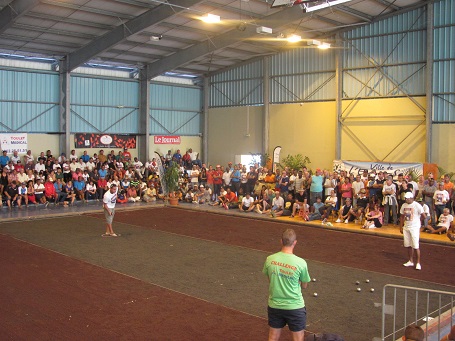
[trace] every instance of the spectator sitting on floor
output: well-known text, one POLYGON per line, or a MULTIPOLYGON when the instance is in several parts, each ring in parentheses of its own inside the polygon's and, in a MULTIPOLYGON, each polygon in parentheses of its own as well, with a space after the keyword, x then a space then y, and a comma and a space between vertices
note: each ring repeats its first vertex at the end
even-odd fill
POLYGON ((130 186, 127 191, 127 196, 128 202, 138 202, 142 199, 141 198, 138 194, 136 187, 132 186, 130 186))
POLYGON ((439 215, 439 220, 437 225, 434 229, 431 225, 428 225, 427 229, 428 229, 430 233, 436 234, 439 233, 439 234, 444 233, 452 229, 452 224, 454 219, 452 215, 451 216, 450 211, 447 207, 443 209, 443 214, 439 215))
POLYGON ((375 204, 372 210, 366 214, 366 218, 365 222, 362 227, 363 228, 367 229, 378 228, 382 227, 383 217, 382 212, 381 212, 378 204, 375 204))
POLYGON ((286 195, 283 213, 282 216, 291 216, 293 211, 293 207, 295 206, 295 200, 293 197, 292 193, 288 192, 288 194, 286 195))
POLYGON ((242 200, 242 204, 239 205, 239 208, 241 212, 250 212, 254 209, 254 205, 253 204, 254 200, 251 196, 250 193, 247 192, 245 196, 242 200))
POLYGON ((237 204, 238 200, 237 195, 232 191, 230 187, 229 186, 226 190, 227 193, 224 196, 224 200, 222 205, 226 210, 234 208, 237 208, 237 204))
POLYGON ((217 197, 217 199, 215 203, 213 204, 214 206, 219 205, 223 205, 225 201, 225 195, 227 194, 227 190, 222 187, 221 188, 220 193, 217 197))
POLYGON ((270 213, 271 207, 271 201, 268 196, 266 192, 258 201, 255 207, 255 212, 259 213, 260 214, 265 214, 270 213))
POLYGON ((325 223, 326 223, 332 212, 336 207, 338 200, 337 196, 336 195, 335 190, 331 190, 330 194, 331 195, 326 198, 324 206, 320 211, 322 214, 321 220, 322 218, 324 224, 325 223))
POLYGON ((149 202, 155 202, 156 200, 157 195, 155 187, 153 183, 149 183, 146 189, 142 198, 143 201, 148 203, 149 202))
POLYGON ((36 205, 37 205, 37 200, 35 196, 35 193, 34 184, 32 180, 29 180, 27 183, 27 197, 28 201, 36 205))
POLYGON ((34 186, 34 190, 37 203, 38 201, 43 204, 46 204, 46 199, 44 195, 45 186, 44 185, 42 182, 41 178, 37 178, 34 186))
POLYGON ((428 205, 423 202, 423 198, 420 196, 417 201, 421 205, 423 209, 423 213, 421 217, 421 232, 423 232, 427 230, 428 224, 430 217, 430 211, 428 205))
POLYGON ((97 198, 103 198, 105 193, 108 189, 107 181, 106 181, 105 177, 100 177, 97 182, 97 198))
POLYGON ((343 221, 347 224, 350 221, 352 221, 356 218, 352 215, 351 211, 352 207, 351 200, 350 198, 346 198, 345 205, 342 206, 339 211, 339 215, 337 221, 335 222, 340 223, 343 221))
POLYGON ((45 187, 44 192, 47 202, 45 203, 46 207, 50 201, 51 202, 55 203, 57 198, 57 195, 53 182, 48 178, 45 183, 44 186, 45 187))
POLYGON ((97 188, 93 180, 91 178, 86 185, 85 190, 85 200, 98 200, 97 193, 97 188))
POLYGON ((292 210, 291 217, 292 219, 295 215, 297 210, 298 210, 302 209, 303 205, 307 203, 307 200, 305 191, 303 187, 300 187, 296 193, 295 196, 295 201, 292 210))
POLYGON ((82 201, 85 202, 85 183, 82 176, 81 176, 77 179, 79 180, 74 181, 73 186, 74 184, 74 190, 77 198, 82 201))
POLYGON ((275 198, 273 198, 272 203, 272 205, 270 213, 271 217, 276 218, 274 217, 280 216, 283 214, 284 206, 284 200, 281 196, 279 191, 276 191, 275 198))
POLYGON ((115 202, 120 203, 122 204, 127 203, 128 200, 126 194, 125 189, 124 191, 123 189, 118 192, 118 193, 117 201, 115 202))
POLYGON ((67 195, 66 200, 70 202, 70 205, 73 205, 75 200, 76 200, 76 194, 74 188, 73 182, 70 180, 63 186, 64 190, 67 195))
POLYGON ((323 210, 324 206, 324 202, 323 204, 320 196, 316 196, 316 202, 314 202, 312 207, 311 209, 312 213, 310 213, 308 217, 308 221, 318 220, 322 219, 321 210, 323 210))
POLYGON ((449 333, 450 334, 445 335, 440 341, 455 341, 455 325, 453 325, 449 333))
POLYGON ((21 198, 18 192, 16 181, 12 181, 7 187, 4 193, 7 199, 7 204, 9 209, 11 210, 15 202, 20 209, 21 207, 21 198))
POLYGON ((18 194, 20 198, 21 204, 25 204, 27 208, 28 206, 28 202, 27 187, 25 182, 22 182, 20 186, 18 186, 18 194))
POLYGON ((413 324, 406 327, 404 335, 402 338, 403 341, 424 341, 425 338, 423 329, 420 327, 413 324))
POLYGON ((54 184, 55 191, 56 193, 56 197, 55 204, 57 205, 61 203, 63 203, 64 205, 68 205, 67 204, 65 200, 67 196, 66 192, 64 192, 64 185, 61 179, 59 177, 56 182, 54 184))

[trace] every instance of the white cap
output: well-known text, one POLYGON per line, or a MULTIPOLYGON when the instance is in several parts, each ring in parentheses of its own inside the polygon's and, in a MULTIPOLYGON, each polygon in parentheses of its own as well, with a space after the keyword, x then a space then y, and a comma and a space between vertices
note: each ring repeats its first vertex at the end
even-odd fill
POLYGON ((414 198, 413 193, 411 192, 406 192, 404 197, 406 198, 404 199, 414 198))

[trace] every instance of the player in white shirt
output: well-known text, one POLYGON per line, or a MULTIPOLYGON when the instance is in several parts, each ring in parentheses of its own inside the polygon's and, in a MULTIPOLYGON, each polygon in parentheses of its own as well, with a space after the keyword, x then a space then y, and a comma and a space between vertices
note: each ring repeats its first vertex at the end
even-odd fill
POLYGON ((404 237, 404 245, 408 250, 409 261, 403 264, 406 267, 414 267, 414 250, 416 254, 416 261, 415 266, 416 270, 421 270, 419 242, 421 221, 421 217, 423 213, 423 209, 421 205, 415 201, 412 192, 407 192, 405 195, 406 202, 402 204, 400 211, 400 233, 402 233, 404 237))
POLYGON ((112 224, 115 212, 115 208, 117 197, 118 189, 116 184, 112 183, 109 190, 104 194, 103 201, 103 207, 105 215, 106 221, 106 233, 101 236, 107 237, 111 236, 114 237, 119 236, 113 231, 112 224))

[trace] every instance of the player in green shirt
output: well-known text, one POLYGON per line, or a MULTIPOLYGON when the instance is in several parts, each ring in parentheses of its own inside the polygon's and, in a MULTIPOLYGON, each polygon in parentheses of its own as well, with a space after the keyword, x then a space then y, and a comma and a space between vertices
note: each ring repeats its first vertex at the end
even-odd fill
POLYGON ((310 280, 307 264, 305 260, 293 254, 294 248, 297 242, 295 230, 291 229, 286 229, 282 235, 281 242, 282 246, 281 251, 272 255, 267 258, 263 268, 263 273, 268 276, 269 282, 268 319, 270 328, 269 333, 269 341, 275 340, 279 340, 282 328, 287 324, 292 334, 294 341, 304 340, 304 330, 306 326, 306 309, 301 289, 307 287, 307 284, 310 280))

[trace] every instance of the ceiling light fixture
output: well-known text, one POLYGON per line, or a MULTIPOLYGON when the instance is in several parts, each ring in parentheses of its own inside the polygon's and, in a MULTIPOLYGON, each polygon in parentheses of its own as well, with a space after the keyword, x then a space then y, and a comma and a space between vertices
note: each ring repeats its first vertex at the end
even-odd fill
POLYGON ((351 1, 353 0, 332 0, 334 1, 325 0, 323 1, 321 1, 321 3, 311 6, 310 6, 309 2, 308 4, 304 3, 301 4, 306 12, 310 12, 319 10, 337 5, 351 1))
POLYGON ((212 14, 211 15, 210 13, 205 16, 200 17, 200 21, 201 20, 207 23, 219 23, 221 19, 220 20, 220 16, 212 14))
POLYGON ((150 36, 150 40, 154 41, 158 41, 162 39, 163 37, 161 34, 159 35, 154 35, 150 36))
POLYGON ((291 34, 291 35, 287 37, 288 42, 293 43, 301 41, 301 36, 295 34, 291 34))
POLYGON ((320 49, 327 49, 331 47, 331 44, 329 43, 322 42, 318 40, 311 40, 306 43, 311 46, 315 46, 319 48, 320 49))

